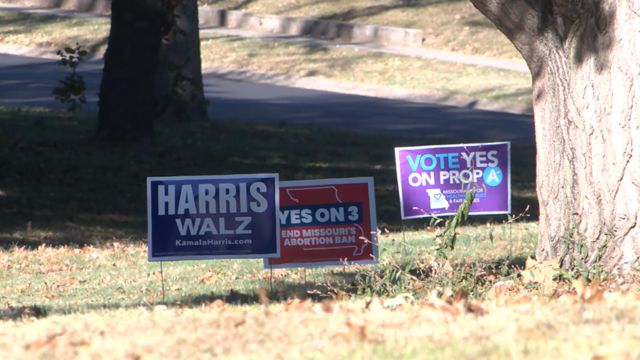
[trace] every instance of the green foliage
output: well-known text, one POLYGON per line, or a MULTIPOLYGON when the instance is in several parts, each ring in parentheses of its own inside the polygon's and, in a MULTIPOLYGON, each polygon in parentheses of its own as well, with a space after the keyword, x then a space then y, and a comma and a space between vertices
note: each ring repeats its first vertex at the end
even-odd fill
POLYGON ((85 94, 86 88, 84 77, 76 71, 80 63, 89 53, 77 42, 75 47, 66 47, 62 50, 58 50, 56 54, 60 57, 58 64, 69 72, 63 79, 59 80, 59 86, 53 89, 53 94, 56 99, 62 103, 68 105, 67 111, 72 112, 77 112, 86 102, 85 94))
POLYGON ((381 257, 377 266, 364 269, 356 274, 354 281, 355 292, 360 295, 370 296, 374 295, 387 296, 393 296, 403 293, 412 292, 418 287, 422 280, 428 277, 430 272, 429 265, 433 261, 428 254, 424 253, 416 252, 414 247, 405 242, 400 242, 397 246, 381 247, 384 253, 381 257))
MULTIPOLYGON (((375 295, 383 297, 408 294, 417 299, 429 294, 435 289, 449 289, 455 292, 462 292, 474 298, 482 298, 497 280, 511 281, 517 278, 519 270, 524 267, 524 260, 533 254, 537 238, 535 232, 523 231, 528 224, 518 224, 516 232, 517 238, 515 256, 507 256, 506 251, 509 247, 506 235, 509 223, 496 226, 501 234, 495 234, 494 226, 465 226, 457 236, 457 247, 449 253, 447 260, 430 251, 439 244, 434 235, 425 239, 424 230, 419 232, 411 232, 406 240, 387 239, 379 244, 380 254, 379 263, 374 267, 362 267, 357 270, 351 282, 352 292, 361 296, 371 296, 375 295), (490 235, 495 237, 493 241, 488 241, 490 235)), ((343 284, 342 289, 348 288, 348 284, 343 284)))
POLYGON ((590 250, 588 242, 577 235, 577 225, 574 224, 562 239, 563 245, 563 250, 559 258, 562 268, 559 272, 558 276, 559 280, 570 281, 578 279, 588 283, 593 281, 598 282, 602 282, 606 280, 608 275, 601 261, 602 257, 606 251, 609 245, 610 236, 602 243, 598 245, 593 252, 590 250))
POLYGON ((380 263, 376 267, 364 268, 355 274, 353 282, 353 291, 360 296, 372 296, 391 297, 403 294, 411 294, 411 297, 420 298, 426 296, 435 289, 448 289, 466 294, 474 298, 482 298, 493 284, 495 279, 511 279, 517 276, 518 267, 505 257, 493 261, 465 260, 446 260, 433 258, 426 252, 416 251, 415 245, 411 246, 402 246, 400 250, 389 251, 380 259, 380 263))
POLYGON ((583 239, 574 239, 574 249, 570 255, 568 269, 561 269, 559 276, 561 279, 568 280, 579 279, 587 283, 593 282, 594 281, 599 283, 605 281, 607 277, 607 272, 600 261, 608 246, 608 241, 604 242, 596 249, 592 257, 587 244, 583 239))
MULTIPOLYGON (((455 215, 444 222, 444 226, 437 231, 436 236, 436 245, 434 248, 436 255, 440 258, 446 258, 448 251, 452 251, 455 247, 458 234, 457 231, 458 226, 465 224, 468 219, 470 208, 475 198, 476 190, 475 186, 467 189, 464 201, 457 210, 455 215)), ((430 226, 433 227, 438 225, 444 220, 434 216, 432 219, 430 226)))

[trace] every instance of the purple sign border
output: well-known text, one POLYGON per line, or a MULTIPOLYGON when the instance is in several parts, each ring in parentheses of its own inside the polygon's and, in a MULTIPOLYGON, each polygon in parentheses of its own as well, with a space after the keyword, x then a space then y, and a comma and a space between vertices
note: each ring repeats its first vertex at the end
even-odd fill
POLYGON ((394 148, 394 155, 395 159, 399 198, 400 202, 401 219, 404 220, 433 217, 438 216, 444 216, 455 215, 458 207, 455 208, 456 211, 433 214, 425 213, 421 215, 409 216, 405 216, 404 205, 404 198, 399 157, 399 152, 405 150, 438 149, 442 148, 443 149, 455 147, 478 147, 496 145, 507 145, 507 167, 509 183, 508 182, 507 211, 487 211, 478 212, 470 211, 468 215, 491 215, 510 214, 512 209, 511 198, 511 143, 507 141, 504 142, 480 143, 476 143, 464 144, 466 143, 443 145, 431 145, 404 147, 398 147, 394 148))

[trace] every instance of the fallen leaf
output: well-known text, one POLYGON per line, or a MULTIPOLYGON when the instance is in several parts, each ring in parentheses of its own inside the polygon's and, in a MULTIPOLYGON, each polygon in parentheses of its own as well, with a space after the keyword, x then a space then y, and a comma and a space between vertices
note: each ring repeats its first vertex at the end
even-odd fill
POLYGON ((366 302, 365 307, 366 310, 374 312, 378 311, 382 311, 384 310, 384 306, 383 302, 379 297, 375 296, 370 299, 370 300, 366 302))
POLYGON ((349 330, 351 335, 356 337, 361 341, 365 341, 368 337, 366 324, 361 322, 356 322, 352 320, 354 319, 348 318, 347 317, 346 324, 346 325, 349 330))
POLYGON ((606 288, 596 283, 592 283, 587 294, 585 294, 585 298, 584 298, 587 303, 593 303, 603 301, 605 297, 604 296, 606 292, 606 288))
POLYGON ((205 306, 207 307, 205 308, 218 310, 223 309, 227 306, 226 305, 224 301, 220 299, 217 299, 207 305, 205 306))
POLYGON ((577 300, 588 303, 592 303, 604 300, 604 295, 607 289, 599 284, 598 282, 592 282, 587 286, 582 279, 577 279, 572 281, 572 286, 576 293, 577 300))
POLYGON ((576 293, 577 297, 582 298, 584 294, 585 290, 585 288, 584 281, 581 279, 576 279, 572 281, 572 286, 576 293))
POLYGON ((142 359, 142 357, 141 355, 134 352, 133 352, 126 354, 126 359, 131 360, 138 360, 142 359))
POLYGON ((501 300, 502 296, 507 296, 510 292, 516 288, 514 281, 510 280, 506 281, 500 281, 495 283, 487 293, 487 299, 497 300, 501 300))
POLYGON ((449 288, 447 292, 446 290, 441 298, 438 295, 438 291, 436 290, 432 291, 429 297, 422 305, 437 310, 454 317, 460 315, 461 309, 456 305, 460 305, 460 303, 456 304, 450 304, 446 301, 451 297, 450 290, 449 288))
POLYGON ((74 347, 89 346, 90 344, 90 342, 84 339, 79 339, 81 340, 74 340, 70 342, 70 345, 74 347))
POLYGON ((335 299, 338 301, 343 301, 348 299, 349 297, 346 293, 341 290, 338 290, 335 296, 335 299))
POLYGON ((79 279, 75 277, 71 277, 66 279, 65 279, 60 282, 59 285, 64 287, 73 285, 79 282, 79 279))
POLYGON ((338 313, 340 310, 340 306, 337 302, 329 300, 324 300, 320 305, 320 307, 321 311, 326 313, 333 314, 338 313))
POLYGON ((218 277, 217 273, 210 271, 203 276, 201 278, 199 282, 203 284, 210 284, 215 283, 218 277))
POLYGON ((467 312, 473 314, 477 316, 483 316, 488 314, 488 311, 485 309, 480 305, 476 303, 471 302, 467 302, 466 309, 467 312))
POLYGON ((453 303, 457 303, 465 301, 468 297, 468 293, 466 290, 460 289, 453 295, 453 300, 452 298, 453 303))
POLYGON ((285 305, 285 311, 290 312, 294 311, 297 312, 306 312, 311 310, 312 308, 313 303, 311 299, 309 298, 302 300, 295 298, 293 299, 288 301, 285 305))
POLYGON ((436 308, 441 311, 454 317, 457 317, 461 312, 459 308, 453 305, 450 305, 446 303, 441 303, 436 305, 436 308))
POLYGON ((543 294, 548 296, 553 294, 557 286, 553 279, 560 269, 559 263, 559 259, 555 259, 539 262, 529 257, 526 262, 526 268, 520 274, 525 284, 535 283, 538 284, 540 289, 543 294))
POLYGON ((44 347, 52 345, 55 343, 56 339, 65 333, 64 329, 63 331, 58 332, 47 335, 45 338, 36 340, 26 345, 26 349, 29 350, 38 350, 43 348, 44 347))
POLYGON ((516 298, 508 297, 507 296, 506 301, 505 300, 506 305, 518 305, 528 303, 532 302, 531 301, 531 297, 528 295, 524 295, 516 298))

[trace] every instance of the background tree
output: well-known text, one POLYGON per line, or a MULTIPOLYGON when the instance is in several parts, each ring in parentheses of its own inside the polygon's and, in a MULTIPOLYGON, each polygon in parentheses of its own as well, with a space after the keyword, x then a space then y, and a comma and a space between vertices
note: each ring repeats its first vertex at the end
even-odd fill
POLYGON ((153 133, 155 77, 157 72, 162 35, 162 5, 160 1, 152 0, 113 0, 111 7, 111 25, 99 96, 99 113, 98 136, 106 139, 120 141, 147 140, 151 138, 153 133))
POLYGON ((197 0, 172 0, 167 2, 164 13, 164 22, 165 26, 156 81, 157 117, 162 120, 183 122, 208 120, 203 87, 200 46, 198 8, 197 0))
POLYGON ((111 28, 100 90, 98 136, 109 140, 124 141, 149 140, 153 135, 153 123, 155 119, 202 120, 207 118, 206 107, 203 94, 198 31, 197 0, 112 0, 111 28))
POLYGON ((537 251, 539 260, 560 257, 565 267, 602 264, 609 270, 629 270, 638 264, 640 256, 640 122, 640 6, 637 1, 615 0, 470 0, 473 4, 505 34, 523 56, 532 74, 537 156, 537 190, 540 203, 540 239, 537 251))

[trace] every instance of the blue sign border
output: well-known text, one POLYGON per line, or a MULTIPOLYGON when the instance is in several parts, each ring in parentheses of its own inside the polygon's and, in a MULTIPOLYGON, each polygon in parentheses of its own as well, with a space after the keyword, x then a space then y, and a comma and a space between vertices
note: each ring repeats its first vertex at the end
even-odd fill
POLYGON ((158 177, 147 177, 147 193, 148 251, 148 262, 191 260, 228 259, 258 259, 276 257, 280 257, 280 222, 278 217, 279 211, 279 175, 276 173, 264 173, 260 174, 245 174, 223 175, 199 176, 180 176, 158 177), (274 185, 273 191, 275 196, 274 202, 273 217, 275 234, 274 238, 276 242, 276 252, 271 253, 229 254, 218 255, 212 254, 195 255, 173 256, 153 256, 153 219, 151 186, 152 182, 163 181, 178 181, 201 180, 242 180, 245 179, 273 179, 274 185))

